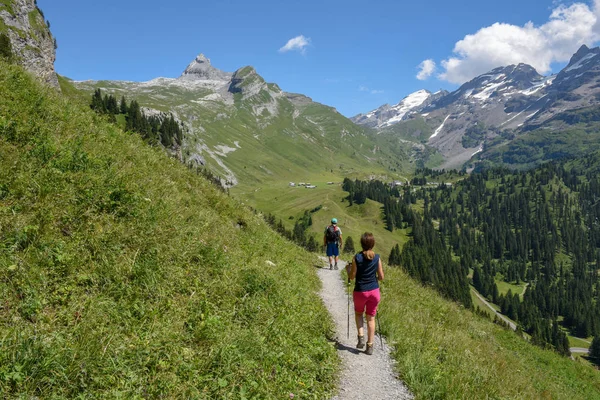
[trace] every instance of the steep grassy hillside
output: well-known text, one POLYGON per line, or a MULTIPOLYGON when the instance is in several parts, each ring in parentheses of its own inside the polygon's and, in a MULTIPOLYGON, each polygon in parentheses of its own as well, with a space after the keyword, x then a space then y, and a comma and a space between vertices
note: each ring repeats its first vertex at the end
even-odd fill
POLYGON ((314 257, 278 237, 256 216, 160 150, 146 146, 138 136, 125 134, 81 105, 70 103, 49 89, 43 89, 20 69, 0 62, 0 398, 288 398, 291 392, 302 398, 326 398, 333 392, 338 360, 326 337, 332 330, 327 314, 315 293, 319 285, 313 270, 314 257))
POLYGON ((515 334, 457 305, 441 299, 434 290, 418 285, 399 269, 388 269, 382 295, 381 324, 383 330, 395 347, 395 355, 400 376, 419 399, 600 399, 600 373, 579 359, 573 360, 560 356, 554 352, 533 346, 515 334))

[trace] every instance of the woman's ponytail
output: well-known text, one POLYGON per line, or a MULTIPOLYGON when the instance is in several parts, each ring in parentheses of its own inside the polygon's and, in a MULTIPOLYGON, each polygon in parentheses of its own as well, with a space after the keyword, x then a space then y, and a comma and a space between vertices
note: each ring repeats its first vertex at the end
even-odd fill
POLYGON ((375 244, 375 240, 373 234, 368 232, 365 232, 361 237, 361 246, 363 250, 363 253, 367 259, 372 260, 374 259, 375 254, 373 250, 372 250, 375 244))

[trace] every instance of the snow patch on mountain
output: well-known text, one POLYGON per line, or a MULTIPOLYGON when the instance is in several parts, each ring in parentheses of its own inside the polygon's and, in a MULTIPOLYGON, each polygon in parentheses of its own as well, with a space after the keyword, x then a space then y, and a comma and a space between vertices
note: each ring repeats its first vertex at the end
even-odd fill
POLYGON ((443 129, 446 122, 450 116, 450 114, 446 116, 446 117, 442 123, 434 132, 430 137, 429 140, 430 140, 437 136, 443 129))
POLYGON ((575 63, 569 67, 564 70, 564 72, 569 72, 573 70, 578 69, 585 65, 588 61, 598 55, 599 54, 593 53, 589 53, 583 57, 575 63))
POLYGON ((483 151, 483 144, 481 144, 477 150, 473 153, 471 154, 471 158, 472 157, 479 153, 483 151))
POLYGON ((551 85, 556 78, 556 75, 552 75, 540 82, 527 89, 518 92, 522 94, 523 94, 527 96, 530 96, 547 87, 551 85))
POLYGON ((382 127, 389 126, 402 120, 406 114, 410 112, 414 109, 422 105, 431 95, 431 93, 425 90, 420 90, 413 93, 406 97, 402 100, 396 105, 391 108, 396 114, 395 116, 391 118, 386 122, 380 125, 382 127))
POLYGON ((478 93, 472 96, 472 97, 483 101, 489 99, 492 94, 501 86, 506 83, 503 79, 502 81, 496 83, 492 83, 487 85, 478 93))

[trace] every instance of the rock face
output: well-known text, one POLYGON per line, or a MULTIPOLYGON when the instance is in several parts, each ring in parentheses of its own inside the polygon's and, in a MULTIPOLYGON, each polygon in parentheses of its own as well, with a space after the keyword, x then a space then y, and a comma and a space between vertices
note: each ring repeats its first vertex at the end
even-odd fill
POLYGON ((43 81, 57 88, 59 87, 56 73, 54 69, 54 62, 56 57, 55 46, 55 41, 41 11, 37 6, 35 0, 7 0, 0 3, 0 33, 6 34, 10 39, 16 62, 37 76, 43 81))
POLYGON ((181 79, 202 80, 226 81, 232 78, 232 74, 227 72, 222 71, 212 66, 210 60, 203 54, 199 54, 188 66, 180 77, 181 79))

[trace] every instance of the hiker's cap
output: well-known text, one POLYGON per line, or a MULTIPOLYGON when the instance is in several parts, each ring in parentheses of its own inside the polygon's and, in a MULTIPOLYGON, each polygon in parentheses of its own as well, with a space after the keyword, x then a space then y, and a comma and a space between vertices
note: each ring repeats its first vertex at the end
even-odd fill
POLYGON ((331 221, 332 224, 337 224, 337 222, 338 222, 336 218, 332 218, 331 221))

